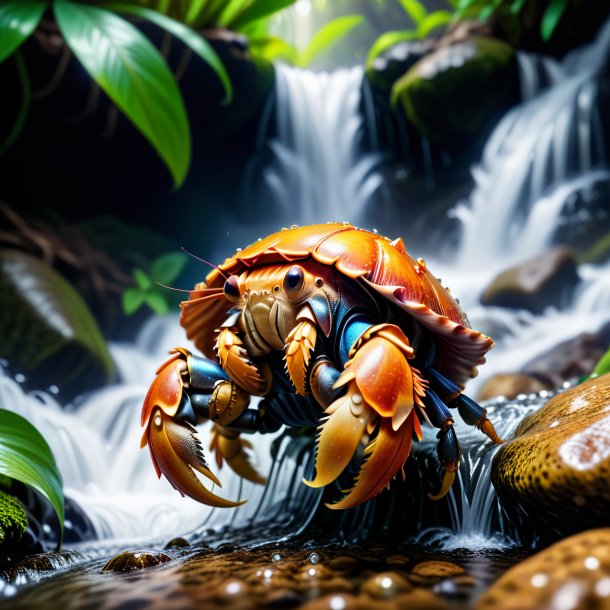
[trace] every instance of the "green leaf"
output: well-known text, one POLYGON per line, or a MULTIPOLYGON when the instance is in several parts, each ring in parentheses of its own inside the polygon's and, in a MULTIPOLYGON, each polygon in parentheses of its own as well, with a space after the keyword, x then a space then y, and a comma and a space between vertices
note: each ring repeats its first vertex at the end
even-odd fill
POLYGON ((568 0, 551 0, 543 15, 541 25, 541 34, 543 41, 548 42, 553 34, 566 9, 568 4, 568 0))
POLYGON ((48 1, 38 0, 14 0, 0 4, 0 63, 17 50, 20 45, 26 40, 37 27, 48 4, 48 1))
POLYGON ((178 253, 168 253, 157 258, 152 264, 150 268, 150 277, 154 281, 164 284, 168 284, 176 279, 182 272, 188 260, 184 254, 178 253))
POLYGON ((423 39, 427 37, 434 29, 445 26, 450 23, 454 16, 450 11, 436 11, 424 19, 419 26, 417 32, 419 37, 423 39))
POLYGON ((14 120, 10 131, 5 140, 0 145, 0 155, 4 153, 13 143, 17 138, 23 129, 30 105, 31 97, 31 90, 29 77, 25 63, 22 56, 21 52, 17 51, 14 56, 20 80, 21 88, 21 105, 17 116, 14 120))
POLYGON ((137 287, 141 290, 145 291, 151 288, 153 284, 151 279, 145 272, 138 268, 134 268, 132 274, 136 283, 137 287))
POLYGON ((56 0, 54 7, 56 19, 66 42, 91 76, 150 142, 168 167, 177 187, 183 182, 190 164, 191 148, 189 125, 182 98, 177 85, 165 61, 152 44, 132 25, 110 12, 98 7, 74 3, 67 0, 56 0))
POLYGON ((526 2, 526 0, 514 0, 510 8, 511 13, 516 14, 520 13, 522 10, 526 2))
POLYGON ((423 4, 417 0, 399 0, 399 2, 412 21, 418 26, 419 26, 428 14, 428 12, 423 4))
POLYGON ((401 31, 393 31, 387 32, 378 37, 370 49, 367 59, 367 65, 371 64, 379 55, 389 48, 401 42, 414 40, 418 38, 418 33, 413 30, 403 30, 401 31))
POLYGON ((229 24, 232 29, 238 31, 255 21, 265 18, 294 4, 296 0, 266 0, 263 2, 259 1, 253 3, 247 8, 229 24))
POLYGON ((229 28, 231 23, 235 19, 251 5, 256 1, 254 0, 225 0, 222 11, 217 19, 217 25, 222 27, 229 28))
POLYGON ((591 375, 592 377, 602 375, 610 372, 610 348, 598 362, 595 367, 591 375))
POLYGON ((163 315, 167 313, 169 309, 167 301, 164 296, 158 292, 154 291, 151 291, 144 294, 144 302, 158 315, 163 315))
POLYGON ((359 15, 350 15, 337 18, 324 25, 313 37, 301 55, 298 63, 302 66, 308 66, 313 60, 313 59, 332 46, 336 44, 357 27, 364 23, 364 17, 359 15))
POLYGON ((269 36, 267 37, 252 39, 249 42, 249 49, 253 56, 262 58, 272 62, 278 60, 284 60, 290 63, 297 63, 298 59, 298 51, 295 47, 279 37, 269 36))
POLYGON ((38 430, 23 417, 5 409, 0 409, 0 473, 21 482, 37 491, 50 503, 58 518, 60 524, 59 549, 63 537, 64 515, 64 503, 62 479, 49 446, 38 430))
POLYGON ((233 94, 232 85, 228 74, 220 58, 206 39, 187 25, 181 23, 157 11, 134 5, 119 3, 104 4, 105 9, 136 16, 149 21, 162 28, 173 35, 194 51, 198 56, 212 68, 220 80, 225 90, 225 101, 228 105, 232 100, 233 94))
POLYGON ((137 311, 143 303, 145 294, 144 292, 135 288, 127 288, 123 293, 122 298, 122 302, 123 310, 126 315, 131 315, 137 311))

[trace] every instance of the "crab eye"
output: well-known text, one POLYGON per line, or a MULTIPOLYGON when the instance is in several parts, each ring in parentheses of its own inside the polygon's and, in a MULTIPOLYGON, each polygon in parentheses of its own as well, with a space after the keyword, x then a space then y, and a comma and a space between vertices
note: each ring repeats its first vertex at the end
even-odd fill
POLYGON ((285 292, 289 295, 296 295, 302 289, 304 282, 304 274, 303 269, 299 266, 292 266, 288 271, 285 276, 283 284, 285 292))
POLYGON ((241 295, 238 277, 232 274, 226 281, 224 285, 224 293, 227 299, 234 301, 240 299, 241 295))

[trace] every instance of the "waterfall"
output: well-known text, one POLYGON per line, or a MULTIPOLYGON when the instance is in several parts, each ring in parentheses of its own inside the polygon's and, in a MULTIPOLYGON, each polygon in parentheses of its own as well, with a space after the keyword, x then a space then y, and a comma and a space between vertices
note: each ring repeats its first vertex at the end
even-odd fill
POLYGON ((270 195, 260 200, 266 201, 270 198, 287 225, 335 221, 359 221, 372 198, 379 192, 383 184, 381 175, 376 171, 381 159, 379 154, 366 151, 362 103, 363 71, 361 67, 320 73, 280 65, 276 66, 276 135, 269 144, 273 154, 271 162, 263 171, 263 191, 270 195))
POLYGON ((521 81, 527 100, 504 117, 491 135, 484 149, 481 162, 473 171, 475 187, 467 203, 458 206, 454 213, 463 221, 463 237, 459 257, 464 265, 474 266, 489 265, 500 259, 505 263, 532 256, 542 251, 551 243, 562 209, 574 194, 593 187, 599 181, 610 182, 597 78, 610 54, 610 22, 602 29, 595 44, 572 52, 559 66, 551 62, 546 63, 553 86, 537 95, 540 86, 530 61, 521 55, 521 81))

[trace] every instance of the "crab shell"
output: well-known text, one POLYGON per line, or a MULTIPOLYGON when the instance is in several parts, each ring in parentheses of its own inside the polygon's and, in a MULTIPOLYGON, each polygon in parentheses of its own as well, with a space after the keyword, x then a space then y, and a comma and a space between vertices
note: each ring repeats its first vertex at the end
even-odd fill
POLYGON ((456 301, 434 276, 428 271, 423 260, 415 260, 407 253, 401 238, 393 241, 376 233, 357 228, 345 223, 329 223, 285 229, 260 240, 229 258, 207 276, 205 289, 191 291, 190 300, 182 303, 181 323, 187 335, 205 355, 214 358, 215 330, 224 322, 229 302, 219 296, 223 289, 226 275, 238 275, 252 268, 275 264, 283 264, 312 259, 319 263, 334 267, 346 277, 362 282, 381 296, 409 314, 432 333, 438 346, 436 368, 463 389, 465 381, 477 375, 476 367, 485 362, 485 354, 493 345, 491 338, 470 328, 467 318, 456 301))

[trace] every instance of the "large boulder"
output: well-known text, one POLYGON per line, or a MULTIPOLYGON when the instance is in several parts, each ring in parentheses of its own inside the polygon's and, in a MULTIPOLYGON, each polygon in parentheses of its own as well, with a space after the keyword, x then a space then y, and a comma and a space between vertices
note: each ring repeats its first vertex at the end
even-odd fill
POLYGON ((504 42, 485 36, 476 36, 456 43, 442 46, 416 63, 403 77, 396 82, 392 90, 392 104, 403 111, 407 118, 419 131, 433 142, 449 150, 460 151, 468 142, 484 140, 501 116, 520 99, 518 66, 514 49, 504 42))
POLYGON ((527 309, 531 311, 541 313, 547 306, 557 306, 580 281, 577 271, 577 262, 572 253, 566 248, 558 246, 544 253, 501 272, 482 293, 481 302, 485 305, 513 308, 527 309))
POLYGON ((485 592, 476 605, 476 610, 498 609, 511 610, 567 609, 572 610, 610 610, 610 527, 585 532, 561 541, 538 553, 508 570, 485 592))
POLYGON ((571 533, 593 527, 608 525, 610 517, 610 487, 607 482, 610 469, 610 373, 587 381, 554 397, 542 408, 524 419, 515 432, 514 439, 500 448, 493 460, 491 478, 503 505, 509 510, 516 509, 535 527, 541 537, 551 538, 558 534, 571 533))

